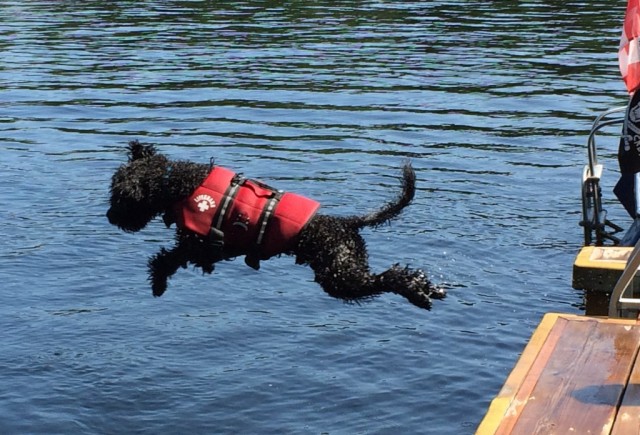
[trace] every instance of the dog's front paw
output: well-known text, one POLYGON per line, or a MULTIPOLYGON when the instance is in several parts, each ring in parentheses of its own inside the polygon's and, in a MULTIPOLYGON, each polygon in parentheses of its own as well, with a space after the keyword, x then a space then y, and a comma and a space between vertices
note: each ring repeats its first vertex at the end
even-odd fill
POLYGON ((163 295, 167 288, 167 281, 166 276, 164 279, 160 279, 155 277, 151 277, 150 280, 152 284, 152 292, 154 297, 159 297, 163 295))
POLYGON ((168 252, 163 247, 159 253, 151 257, 148 262, 149 280, 151 284, 153 296, 158 297, 163 295, 167 288, 167 284, 169 276, 168 272, 175 273, 176 266, 168 267, 168 252))
POLYGON ((245 258, 245 264, 250 267, 256 271, 260 269, 260 261, 258 257, 250 255, 246 255, 245 258))
POLYGON ((162 296, 167 289, 168 276, 155 267, 153 259, 149 263, 149 281, 151 282, 152 292, 154 297, 158 297, 162 296))

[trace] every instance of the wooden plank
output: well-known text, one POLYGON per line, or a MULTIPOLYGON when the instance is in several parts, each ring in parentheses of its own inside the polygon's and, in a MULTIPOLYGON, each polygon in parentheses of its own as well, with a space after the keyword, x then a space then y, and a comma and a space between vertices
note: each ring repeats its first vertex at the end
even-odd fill
MULTIPOLYGON (((609 433, 628 378, 637 355, 640 338, 640 326, 634 320, 618 319, 601 319, 570 315, 547 314, 542 321, 498 396, 492 402, 487 414, 478 428, 476 434, 593 433, 609 433)), ((625 426, 620 426, 618 434, 637 433, 640 426, 640 412, 632 408, 640 408, 640 367, 633 374, 638 377, 638 390, 630 389, 625 397, 628 407, 624 415, 636 431, 630 433, 625 426)))
POLYGON ((636 353, 640 329, 634 326, 626 327, 613 323, 607 323, 594 319, 582 321, 558 319, 567 323, 563 335, 545 366, 528 399, 528 405, 524 408, 513 429, 513 433, 541 434, 546 433, 608 433, 611 429, 636 353))
POLYGON ((536 329, 520 357, 516 365, 506 380, 504 385, 496 397, 491 403, 488 411, 484 418, 476 430, 476 435, 487 435, 496 433, 497 429, 503 420, 532 365, 536 359, 543 345, 546 341, 559 315, 554 313, 548 313, 543 318, 539 325, 536 329))
POLYGON ((503 419, 496 432, 497 435, 510 434, 513 430, 519 419, 522 412, 529 401, 532 392, 540 375, 543 371, 547 362, 551 356, 563 334, 567 324, 565 320, 556 316, 554 323, 543 345, 527 373, 525 377, 521 380, 520 386, 503 419))
POLYGON ((635 363, 632 370, 631 375, 627 383, 627 387, 623 397, 622 402, 617 414, 612 433, 614 435, 640 435, 640 363, 636 355, 635 363))

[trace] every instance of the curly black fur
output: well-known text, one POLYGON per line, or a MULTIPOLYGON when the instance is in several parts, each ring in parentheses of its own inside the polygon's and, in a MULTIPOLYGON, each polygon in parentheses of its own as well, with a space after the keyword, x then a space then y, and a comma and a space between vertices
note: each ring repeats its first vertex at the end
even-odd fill
MULTIPOLYGON (((363 216, 338 217, 316 214, 299 235, 294 249, 284 254, 296 256, 296 264, 308 264, 315 273, 315 279, 329 295, 346 301, 359 302, 387 292, 399 294, 418 307, 430 309, 431 298, 442 299, 446 294, 430 282, 422 271, 396 265, 379 274, 371 274, 365 242, 359 233, 362 227, 376 227, 387 223, 399 215, 404 208, 409 205, 415 194, 415 173, 408 162, 403 169, 401 194, 377 211, 363 216)), ((162 216, 167 227, 175 223, 172 208, 175 203, 189 196, 199 186, 210 171, 210 165, 183 161, 171 161, 152 146, 133 141, 128 144, 129 162, 118 169, 112 177, 110 207, 107 213, 109 222, 127 232, 139 232, 155 217, 162 216)), ((176 232, 176 245, 170 249, 161 248, 148 262, 150 279, 154 296, 160 296, 167 290, 167 282, 179 269, 191 264, 202 269, 204 273, 212 273, 216 262, 236 256, 238 252, 230 253, 216 240, 200 236, 188 230, 178 228, 176 232)), ((259 263, 247 254, 246 263, 257 269, 259 263)))

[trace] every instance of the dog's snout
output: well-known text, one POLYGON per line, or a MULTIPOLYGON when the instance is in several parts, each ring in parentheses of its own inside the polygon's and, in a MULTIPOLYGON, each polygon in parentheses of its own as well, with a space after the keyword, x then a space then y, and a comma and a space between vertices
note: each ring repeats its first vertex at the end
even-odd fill
POLYGON ((113 210, 111 208, 107 211, 106 216, 110 224, 115 224, 114 220, 115 218, 113 210))

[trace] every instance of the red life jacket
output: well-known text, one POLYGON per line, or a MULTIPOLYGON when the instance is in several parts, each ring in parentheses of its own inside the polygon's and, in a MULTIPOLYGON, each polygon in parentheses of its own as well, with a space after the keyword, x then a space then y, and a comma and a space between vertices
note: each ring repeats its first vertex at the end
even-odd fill
POLYGON ((227 168, 215 166, 200 186, 186 199, 177 203, 175 208, 177 225, 207 237, 214 228, 223 233, 224 249, 231 257, 249 253, 257 255, 259 259, 266 259, 292 249, 299 233, 314 215, 320 206, 318 202, 300 195, 278 191, 257 181, 245 179, 227 168))

